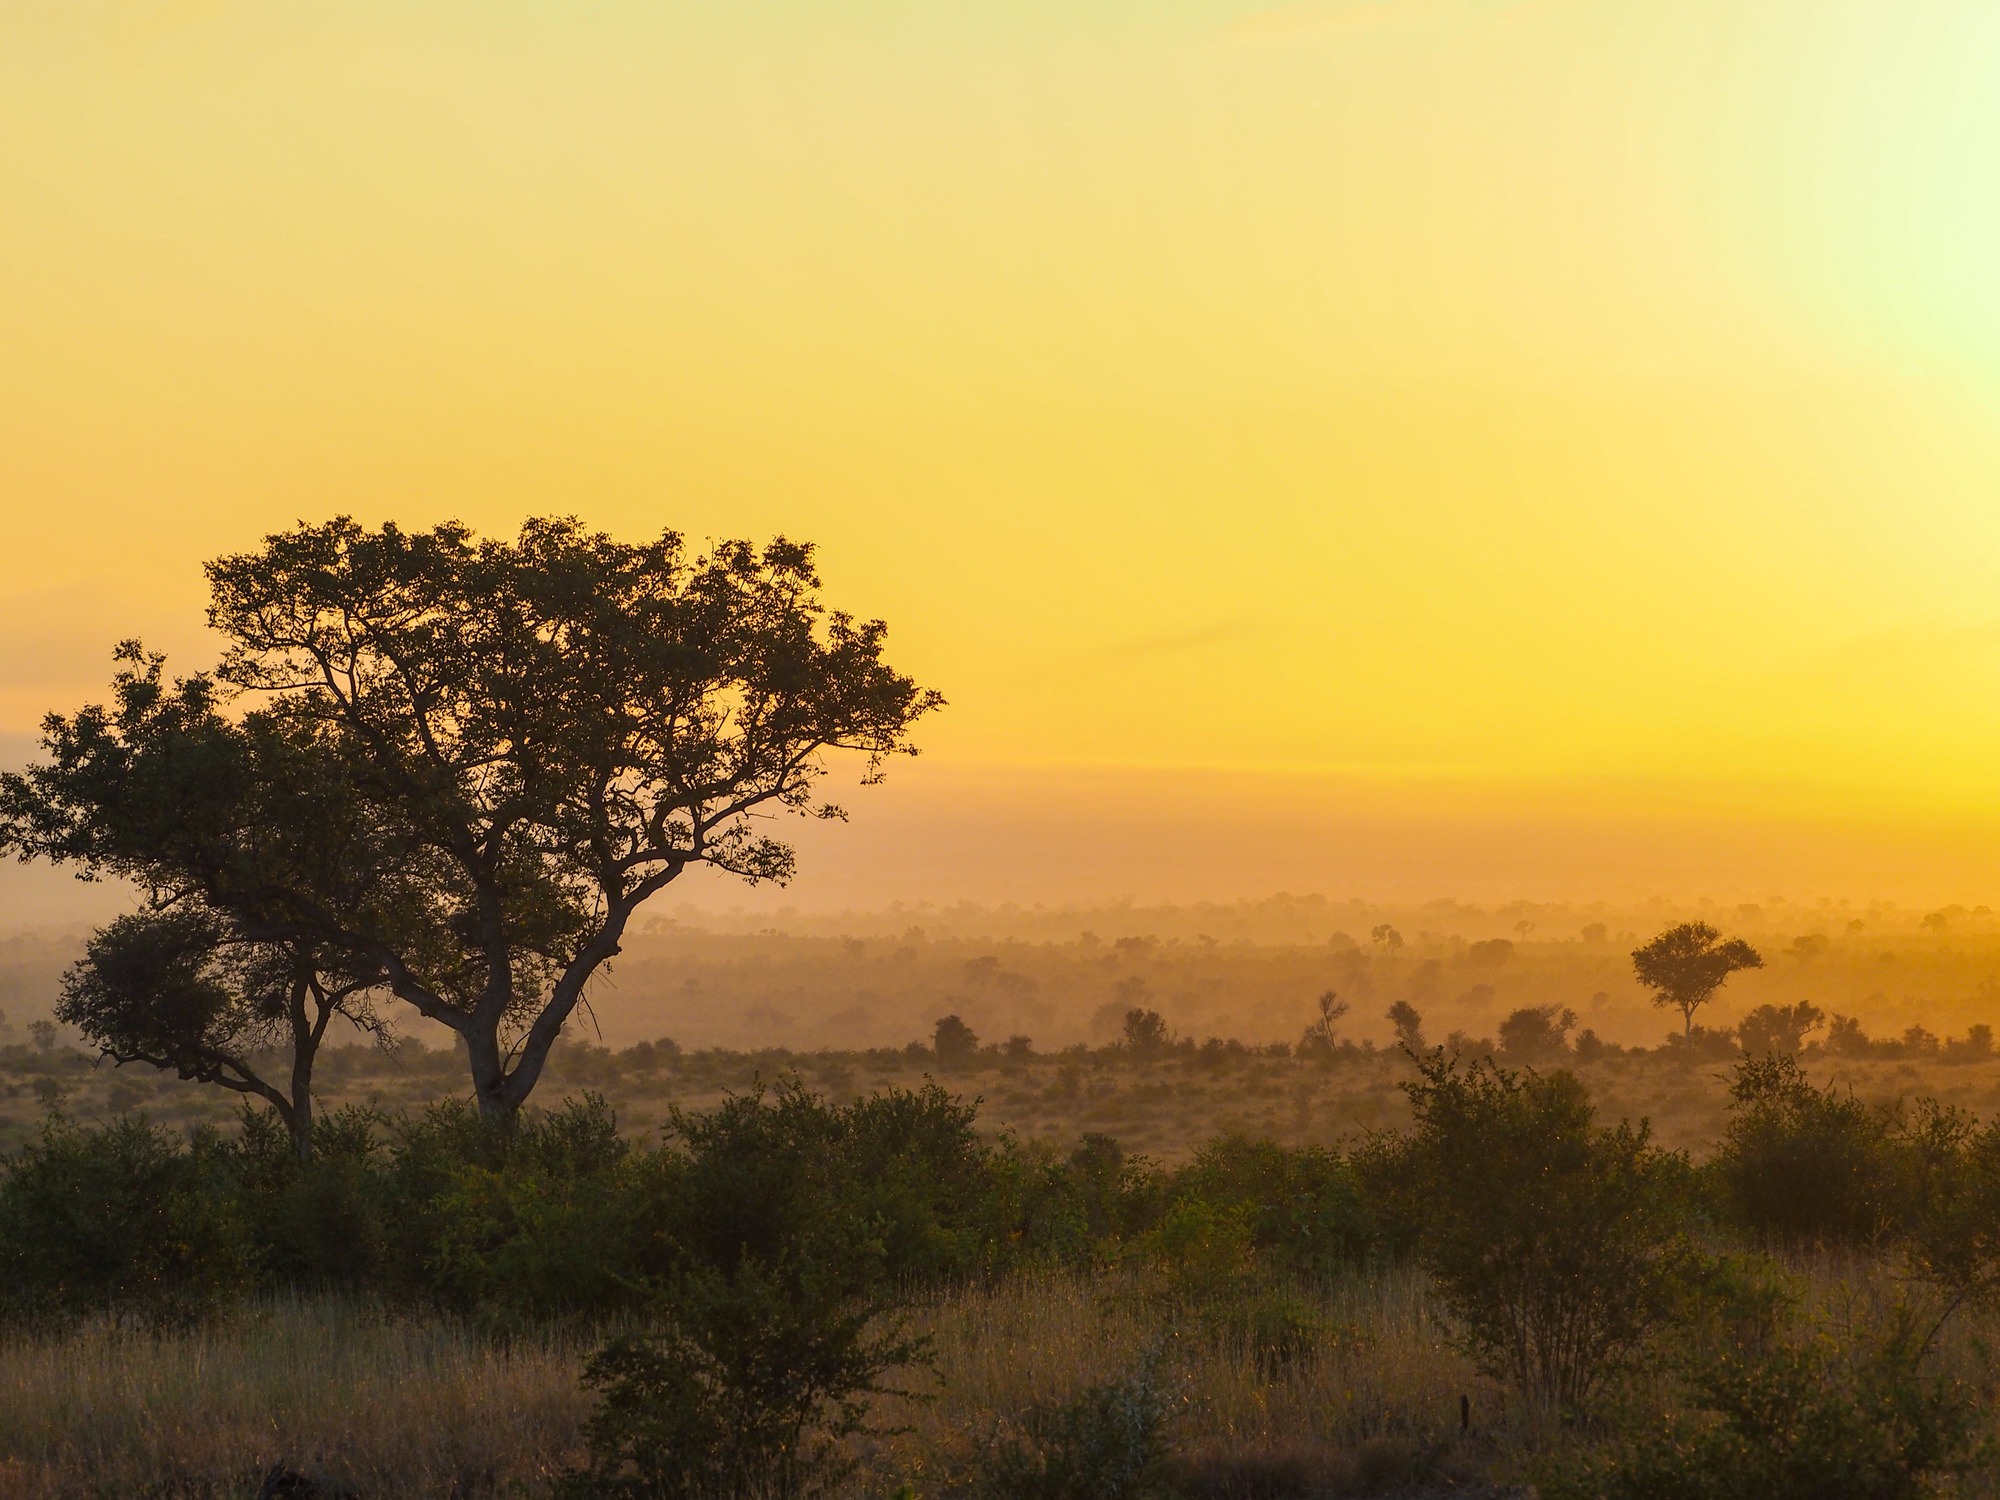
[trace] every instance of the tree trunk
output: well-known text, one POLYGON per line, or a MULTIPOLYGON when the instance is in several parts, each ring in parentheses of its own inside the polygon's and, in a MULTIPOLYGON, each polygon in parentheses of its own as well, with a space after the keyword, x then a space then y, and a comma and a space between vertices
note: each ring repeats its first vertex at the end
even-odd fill
POLYGON ((468 1062, 474 1086, 475 1097, 481 1118, 489 1124, 504 1125, 512 1123, 519 1105, 509 1097, 504 1064, 498 1040, 498 1019, 489 1025, 477 1023, 461 1034, 468 1051, 468 1062))
POLYGON ((291 1113, 287 1121, 292 1138, 295 1155, 301 1163, 310 1162, 313 1154, 314 1105, 312 1095, 312 1076, 315 1046, 310 1036, 296 1040, 292 1070, 291 1113))

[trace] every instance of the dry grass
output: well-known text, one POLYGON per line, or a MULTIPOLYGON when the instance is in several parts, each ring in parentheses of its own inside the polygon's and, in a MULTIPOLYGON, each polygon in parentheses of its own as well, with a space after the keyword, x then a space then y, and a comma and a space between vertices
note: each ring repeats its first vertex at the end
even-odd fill
POLYGON ((0 1344, 0 1493, 18 1497, 249 1496, 268 1466, 322 1467, 370 1496, 479 1496, 533 1485, 570 1456, 586 1403, 576 1384, 582 1350, 561 1337, 496 1344, 444 1320, 390 1317, 343 1299, 268 1302, 217 1328, 163 1337, 99 1322, 52 1337, 14 1337, 0 1344))
MULTIPOLYGON (((577 1457, 577 1435, 588 1405, 576 1382, 587 1340, 562 1333, 494 1340, 444 1318, 394 1316, 352 1300, 324 1298, 265 1302, 214 1328, 161 1336, 98 1322, 52 1337, 0 1338, 0 1496, 54 1497, 247 1497, 272 1463, 322 1470, 374 1500, 545 1494, 549 1475, 577 1457)), ((1415 1481, 1466 1481, 1509 1472, 1547 1435, 1448 1346, 1423 1277, 1405 1269, 1356 1273, 1319 1289, 1310 1300, 1323 1329, 1315 1358, 1274 1375, 1198 1310, 1167 1303, 1124 1276, 1031 1275, 939 1296, 914 1309, 915 1326, 933 1338, 938 1364, 921 1400, 884 1400, 876 1415, 897 1432, 865 1441, 853 1497, 884 1495, 906 1479, 928 1496, 973 1464, 993 1432, 1033 1403, 1061 1401, 1151 1363, 1171 1407, 1171 1439, 1188 1493, 1215 1497, 1396 1494, 1415 1481), (1472 1398, 1473 1432, 1459 1433, 1459 1396, 1472 1398)), ((1824 1325, 1866 1327, 1911 1290, 1867 1260, 1824 1255, 1795 1262, 1803 1314, 1824 1325)), ((1990 1389, 1993 1329, 1960 1318, 1938 1343, 1936 1368, 1990 1389)))
MULTIPOLYGON (((320 1468, 372 1499, 541 1493, 551 1472, 571 1460, 587 1404, 575 1383, 583 1348, 565 1337, 486 1342, 460 1324, 382 1315, 347 1300, 268 1302, 217 1328, 162 1336, 96 1323, 55 1338, 14 1337, 0 1343, 0 1492, 12 1497, 248 1496, 271 1463, 320 1468)), ((1409 1443, 1455 1436, 1459 1393, 1480 1388, 1436 1333, 1420 1279, 1391 1271, 1327 1287, 1317 1302, 1335 1333, 1309 1367, 1266 1380, 1250 1356, 1117 1280, 1041 1275, 942 1297, 917 1309, 916 1323, 935 1338, 939 1365, 930 1400, 883 1402, 879 1415, 905 1432, 867 1442, 858 1496, 913 1478, 923 1493, 973 1459, 992 1428, 1033 1401, 1060 1400, 1129 1372, 1152 1352, 1172 1401, 1175 1447, 1209 1470, 1271 1466, 1327 1476, 1353 1468, 1386 1438, 1409 1443)), ((1483 1425, 1500 1411, 1489 1399, 1481 1405, 1483 1425)))

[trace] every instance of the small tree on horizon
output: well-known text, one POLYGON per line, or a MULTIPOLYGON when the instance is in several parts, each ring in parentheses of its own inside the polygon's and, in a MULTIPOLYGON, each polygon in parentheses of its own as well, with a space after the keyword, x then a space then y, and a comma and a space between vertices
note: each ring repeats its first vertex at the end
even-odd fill
POLYGON ((1385 1014, 1394 1029, 1397 1044, 1413 1055, 1420 1054, 1428 1050, 1421 1015, 1409 1001, 1397 1001, 1390 1006, 1385 1014))
POLYGON ((1764 967, 1761 955, 1744 939, 1724 939, 1722 933, 1704 921, 1693 921, 1668 928, 1632 954, 1635 973, 1641 984, 1653 991, 1653 1003, 1659 1008, 1677 1010, 1683 1015, 1684 1035, 1692 1035, 1692 1017, 1697 1009, 1708 1002, 1734 972, 1764 967))

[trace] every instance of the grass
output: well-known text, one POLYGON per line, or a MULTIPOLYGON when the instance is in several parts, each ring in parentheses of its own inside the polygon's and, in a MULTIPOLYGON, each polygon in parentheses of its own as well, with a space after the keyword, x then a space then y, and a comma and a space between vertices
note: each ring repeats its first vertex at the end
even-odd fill
POLYGON ((316 1298, 261 1302, 213 1328, 159 1335, 103 1321, 48 1336, 13 1336, 0 1343, 0 1492, 26 1500, 105 1496, 248 1497, 272 1464, 324 1470, 370 1496, 479 1496, 532 1488, 570 1455, 587 1404, 576 1383, 583 1351, 572 1335, 492 1341, 459 1324, 433 1318, 396 1317, 352 1300, 316 1298))
MULTIPOLYGON (((321 1472, 373 1500, 541 1495, 551 1474, 574 1459, 587 1403, 576 1382, 588 1341, 572 1330, 495 1338, 438 1316, 405 1316, 341 1297, 260 1301, 213 1327, 159 1335, 100 1321, 52 1335, 0 1338, 0 1493, 23 1500, 248 1497, 273 1463, 321 1472)), ((1388 1495, 1420 1486, 1471 1486, 1515 1474, 1549 1434, 1451 1349, 1422 1276, 1394 1267, 1354 1273, 1316 1289, 1308 1299, 1322 1329, 1313 1358, 1274 1374, 1199 1309, 1162 1300, 1125 1275, 1035 1274, 934 1296, 913 1309, 914 1325, 935 1341, 935 1377, 910 1379, 915 1398, 882 1400, 875 1413, 888 1432, 861 1441, 853 1500, 885 1495, 907 1480, 920 1496, 936 1495, 975 1461, 994 1430, 1034 1402, 1059 1401, 1151 1362, 1167 1397, 1179 1485, 1189 1497, 1388 1495), (1459 1431, 1460 1395, 1472 1400, 1472 1431, 1459 1431)), ((1903 1291, 1882 1267, 1855 1257, 1817 1256, 1794 1263, 1805 1313, 1833 1324, 1868 1322, 1903 1291)), ((1937 1368, 1990 1390, 1992 1327, 1956 1320, 1936 1349, 1937 1368)))
MULTIPOLYGON (((572 1334, 527 1335, 496 1342, 448 1320, 394 1316, 348 1299, 314 1298, 263 1302, 212 1328, 159 1335, 101 1322, 45 1337, 14 1335, 0 1342, 0 1492, 19 1497, 248 1496, 273 1463, 321 1471, 372 1499, 538 1494, 552 1472, 573 1459, 586 1403, 576 1384, 585 1344, 572 1334)), ((863 1441, 856 1496, 886 1493, 905 1479, 925 1494, 973 1461, 994 1425, 1035 1401, 1063 1398, 1128 1372, 1152 1352, 1171 1399, 1174 1444, 1192 1473, 1210 1486, 1264 1472, 1332 1482, 1429 1445, 1455 1444, 1459 1393, 1482 1389, 1438 1333, 1420 1277, 1384 1270, 1323 1287, 1314 1301, 1331 1334, 1320 1358, 1291 1374, 1266 1379, 1249 1353, 1140 1293, 1123 1277, 1030 1276, 930 1299, 913 1314, 938 1351, 935 1380, 915 1379, 921 1399, 883 1401, 878 1416, 896 1433, 863 1441)), ((1482 1427, 1505 1426, 1505 1407, 1491 1394, 1479 1395, 1482 1427)))

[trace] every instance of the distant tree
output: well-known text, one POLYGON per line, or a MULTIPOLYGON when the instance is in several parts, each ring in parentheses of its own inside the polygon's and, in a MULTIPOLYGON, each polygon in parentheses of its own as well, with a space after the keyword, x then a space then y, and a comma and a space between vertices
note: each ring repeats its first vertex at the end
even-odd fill
POLYGON ((1873 1045, 1863 1030, 1857 1018, 1836 1014, 1832 1016, 1825 1045, 1828 1051, 1838 1056, 1857 1057, 1869 1055, 1873 1045))
POLYGON ((1137 1058, 1150 1059, 1163 1054, 1172 1044, 1171 1032, 1163 1017, 1157 1011, 1135 1007, 1127 1010, 1123 1019, 1123 1038, 1125 1047, 1137 1058))
MULTIPOLYGON (((395 856, 391 872, 430 916, 414 933, 396 914, 325 908, 304 883, 281 879, 266 891, 266 909, 283 917, 275 936, 348 952, 383 969, 389 991, 461 1039, 478 1108, 490 1121, 511 1118, 538 1082, 552 1046, 644 902, 692 867, 706 865, 750 881, 785 881, 795 868, 792 848, 766 832, 770 812, 840 818, 817 789, 831 753, 856 753, 872 782, 889 756, 911 753, 911 726, 943 701, 884 662, 885 626, 823 607, 810 547, 780 539, 763 548, 733 540, 692 556, 677 533, 632 546, 563 518, 529 520, 515 542, 481 540, 456 522, 415 533, 341 518, 268 537, 261 548, 209 564, 210 622, 228 644, 215 683, 324 743, 345 791, 395 856)), ((92 815, 67 778, 35 770, 7 781, 9 823, 26 820, 53 845, 92 815)), ((57 745, 92 726, 88 711, 49 730, 57 745)))
POLYGON ((1394 1028, 1397 1043, 1412 1054, 1418 1054, 1427 1050, 1426 1041, 1422 1027, 1422 1017, 1415 1007, 1406 1001, 1398 1001, 1389 1006, 1386 1016, 1394 1028))
POLYGON ((378 970, 352 966, 343 953, 319 953, 294 944, 246 941, 217 913, 185 905, 122 916, 91 937, 83 958, 66 973, 56 1014, 117 1063, 139 1062, 264 1100, 277 1111, 301 1160, 311 1156, 313 1117, 312 1079, 316 1056, 335 1016, 371 1030, 380 1028, 367 1004, 368 992, 381 982, 378 970), (286 1080, 267 1078, 259 1052, 289 1051, 286 1080))
POLYGON ((1763 968, 1763 959, 1753 947, 1741 939, 1724 940, 1722 934, 1705 922, 1697 921, 1672 926, 1632 953, 1635 972, 1640 982, 1654 992, 1654 1005, 1679 1011, 1684 1019, 1684 1033, 1692 1033, 1694 1011, 1709 1001, 1730 975, 1741 970, 1763 968))
POLYGON ((1806 1039, 1825 1025, 1825 1013, 1808 1001, 1788 1005, 1765 1004, 1750 1012, 1738 1026, 1738 1038, 1743 1051, 1753 1057, 1769 1054, 1793 1054, 1799 1051, 1806 1039))
POLYGON ((1506 962, 1514 956, 1515 943, 1511 940, 1500 937, 1471 943, 1465 950, 1466 961, 1477 965, 1496 966, 1506 962))
POLYGON ((976 1058, 979 1045, 977 1034, 956 1014, 940 1018, 935 1024, 933 1036, 933 1051, 940 1062, 947 1065, 962 1065, 976 1058))
POLYGON ((1032 1038, 1024 1034, 1013 1034, 1008 1037, 1003 1045, 1003 1051, 1008 1058, 1020 1060, 1031 1057, 1034 1053, 1032 1038))
POLYGON ((55 1050, 58 1040, 56 1026, 50 1021, 43 1018, 30 1023, 27 1029, 32 1043, 38 1053, 48 1054, 55 1050))
POLYGON ((1568 1051, 1568 1035, 1579 1019, 1573 1010, 1549 1004, 1516 1009, 1502 1021, 1499 1028, 1499 1046, 1509 1061, 1516 1064, 1541 1064, 1564 1057, 1568 1051))
POLYGON ((1386 952, 1393 953, 1404 947, 1404 940, 1399 932, 1389 923, 1375 925, 1371 930, 1371 939, 1375 944, 1386 952))
POLYGON ((1803 963, 1818 958, 1826 952, 1829 946, 1829 940, 1822 934, 1803 934, 1793 940, 1786 951, 1795 959, 1803 963))
POLYGON ((1349 1006, 1332 989, 1319 994, 1316 1003, 1316 1014, 1304 1031, 1298 1048, 1300 1055, 1316 1054, 1324 1056, 1337 1046, 1338 1023, 1348 1014, 1349 1006))
POLYGON ((1599 922, 1594 922, 1585 925, 1581 930, 1581 938, 1585 943, 1594 945, 1605 942, 1608 937, 1608 929, 1605 923, 1599 922))

